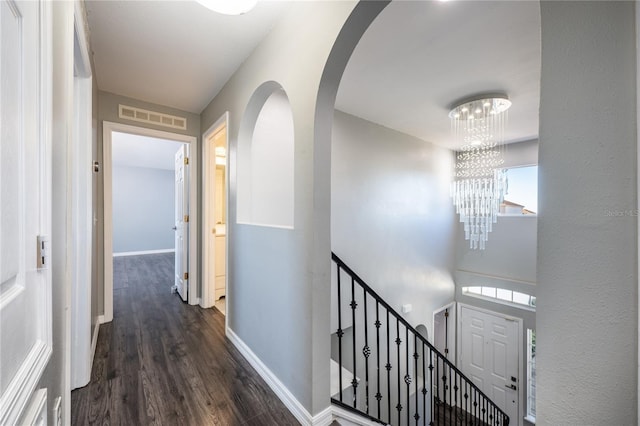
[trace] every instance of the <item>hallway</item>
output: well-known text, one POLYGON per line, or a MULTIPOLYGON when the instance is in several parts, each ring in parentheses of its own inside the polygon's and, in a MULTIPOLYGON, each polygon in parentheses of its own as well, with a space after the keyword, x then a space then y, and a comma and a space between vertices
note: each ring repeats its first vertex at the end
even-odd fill
POLYGON ((176 294, 171 294, 169 290, 173 282, 173 253, 114 258, 114 321, 101 325, 90 383, 85 387, 72 392, 72 425, 98 424, 147 425, 298 425, 297 421, 224 335, 224 316, 215 309, 203 309, 183 303, 176 294))

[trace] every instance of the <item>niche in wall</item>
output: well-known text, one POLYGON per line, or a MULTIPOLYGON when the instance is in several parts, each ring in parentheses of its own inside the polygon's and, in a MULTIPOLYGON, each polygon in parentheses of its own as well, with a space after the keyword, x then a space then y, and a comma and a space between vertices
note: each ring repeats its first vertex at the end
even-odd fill
POLYGON ((294 130, 293 117, 290 102, 283 88, 276 82, 266 82, 258 88, 251 99, 242 120, 238 142, 237 175, 237 219, 238 223, 266 226, 293 228, 294 222, 294 130))

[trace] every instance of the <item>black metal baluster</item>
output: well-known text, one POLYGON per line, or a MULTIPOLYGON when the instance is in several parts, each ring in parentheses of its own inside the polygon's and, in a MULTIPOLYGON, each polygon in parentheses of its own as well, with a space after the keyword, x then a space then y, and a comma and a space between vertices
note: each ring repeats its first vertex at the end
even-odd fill
POLYGON ((419 414, 418 388, 418 359, 419 355, 418 354, 418 338, 416 334, 414 334, 414 355, 413 353, 414 361, 414 378, 415 382, 414 386, 415 394, 415 412, 414 417, 416 422, 416 426, 419 424, 420 415, 419 414))
POLYGON ((423 383, 423 387, 422 391, 423 397, 423 425, 426 425, 426 392, 427 394, 426 385, 426 362, 425 358, 426 356, 425 345, 423 341, 422 343, 422 361, 423 383))
POLYGON ((379 320, 379 303, 376 299, 376 324, 375 322, 376 330, 376 344, 377 366, 377 389, 376 398, 377 402, 378 414, 377 418, 381 420, 381 405, 380 382, 380 328, 381 324, 379 320))
POLYGON ((352 382, 353 394, 353 407, 357 409, 357 389, 358 383, 356 375, 356 317, 355 312, 357 305, 355 298, 355 280, 353 276, 351 278, 351 289, 352 299, 351 303, 352 313, 352 342, 353 346, 352 350, 353 354, 353 378, 352 382))
POLYGON ((441 403, 440 382, 440 372, 439 374, 440 361, 438 357, 436 356, 435 362, 436 374, 436 398, 436 402, 438 410, 437 420, 439 423, 440 419, 441 403))
POLYGON ((365 399, 366 413, 369 414, 369 365, 368 361, 370 354, 370 349, 368 345, 368 324, 367 299, 366 289, 363 288, 364 310, 364 325, 365 345, 363 349, 363 354, 365 358, 365 399))
POLYGON ((387 363, 385 368, 387 369, 387 394, 388 416, 388 424, 392 423, 391 422, 391 381, 390 376, 391 372, 390 355, 390 342, 391 344, 390 335, 390 328, 389 313, 388 308, 386 312, 387 344, 387 363))
POLYGON ((449 396, 449 425, 453 424, 452 423, 453 415, 453 408, 452 403, 453 405, 452 392, 452 381, 451 366, 447 363, 448 371, 447 380, 448 384, 449 396))
POLYGON ((400 346, 402 341, 399 336, 400 330, 399 324, 400 324, 399 320, 400 319, 396 318, 396 338, 395 342, 397 346, 397 386, 398 394, 397 392, 398 397, 397 399, 398 403, 396 407, 398 414, 398 424, 401 425, 401 412, 402 408, 401 401, 401 369, 400 346))
POLYGON ((405 358, 406 372, 404 380, 406 384, 407 391, 406 396, 407 406, 406 404, 407 422, 407 426, 410 425, 410 389, 411 377, 409 373, 410 369, 409 360, 409 331, 407 327, 405 327, 405 358))
POLYGON ((340 402, 343 402, 343 395, 342 372, 342 343, 343 331, 341 327, 341 282, 340 275, 341 267, 337 263, 337 277, 338 317, 338 327, 337 331, 338 343, 338 353, 339 375, 338 373, 339 381, 339 398, 340 402))
POLYGON ((433 350, 430 346, 429 351, 429 362, 430 378, 429 385, 431 392, 431 406, 430 425, 434 425, 434 416, 436 408, 437 396, 437 384, 436 389, 434 394, 433 383, 434 385, 433 378, 433 350))

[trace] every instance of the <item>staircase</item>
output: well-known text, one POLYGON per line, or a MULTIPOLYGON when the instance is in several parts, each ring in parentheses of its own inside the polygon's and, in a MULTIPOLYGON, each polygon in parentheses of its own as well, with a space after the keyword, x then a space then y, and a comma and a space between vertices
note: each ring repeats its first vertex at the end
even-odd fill
POLYGON ((333 269, 332 300, 332 370, 332 403, 375 422, 397 426, 476 425, 509 426, 509 417, 442 354, 393 309, 337 256, 332 252, 333 269))

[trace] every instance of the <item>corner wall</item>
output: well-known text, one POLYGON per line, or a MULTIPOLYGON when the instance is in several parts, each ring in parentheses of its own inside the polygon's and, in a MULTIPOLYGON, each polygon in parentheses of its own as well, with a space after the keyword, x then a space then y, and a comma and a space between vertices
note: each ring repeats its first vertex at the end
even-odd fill
POLYGON ((638 279, 637 270, 637 142, 635 14, 634 2, 541 2, 542 24, 542 74, 540 111, 538 269, 537 341, 538 353, 538 390, 537 411, 539 424, 607 424, 626 425, 637 424, 638 279))

